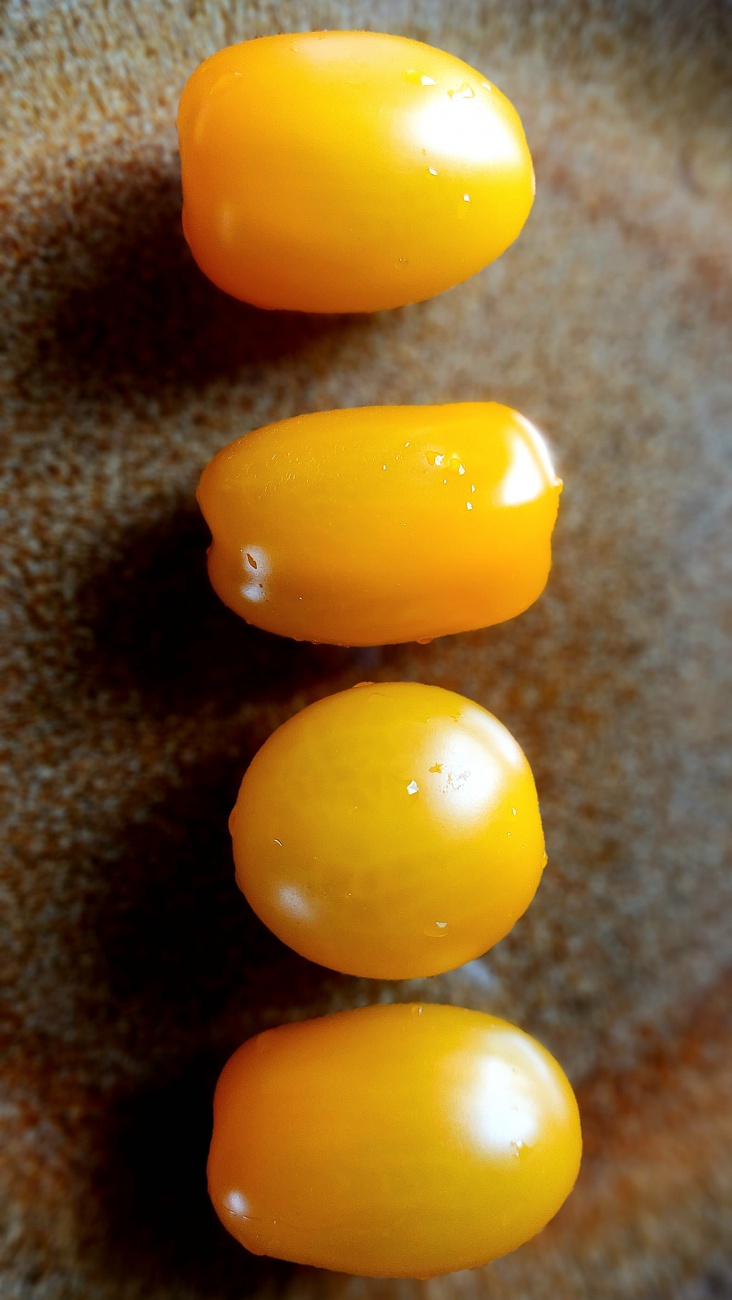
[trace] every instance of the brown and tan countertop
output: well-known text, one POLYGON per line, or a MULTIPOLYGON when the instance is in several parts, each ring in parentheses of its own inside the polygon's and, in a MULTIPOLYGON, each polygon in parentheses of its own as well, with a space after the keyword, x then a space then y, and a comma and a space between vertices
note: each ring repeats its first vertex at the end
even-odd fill
POLYGON ((697 1300, 732 1296, 732 1086, 730 844, 732 621, 732 10, 718 2, 425 0, 76 2, 29 0, 3 6, 2 367, 3 858, 2 1280, 3 1300, 237 1300, 241 1297, 468 1300, 697 1300), (252 1031, 285 1019, 394 996, 451 1000, 503 1014, 545 1041, 578 1086, 588 1147, 576 1194, 538 1240, 489 1269, 424 1284, 364 1282, 245 1256, 212 1218, 203 1181, 212 1081, 230 1050, 252 1031), (180 88, 197 61, 224 43, 273 31, 343 26, 399 31, 447 47, 486 72, 518 105, 536 158, 538 199, 523 237, 493 268, 433 302, 369 318, 301 318, 259 313, 221 296, 195 270, 181 237, 174 114, 180 88), (546 430, 565 483, 549 590, 530 612, 503 627, 414 647, 351 651, 291 644, 250 630, 216 602, 204 578, 205 531, 192 500, 198 473, 217 447, 269 419, 335 406, 493 398, 515 405, 546 430), (456 688, 490 708, 517 734, 537 774, 550 863, 535 903, 510 936, 483 960, 437 980, 387 986, 334 975, 289 954, 252 916, 235 888, 225 821, 246 761, 274 726, 307 701, 361 679, 415 678, 456 688))

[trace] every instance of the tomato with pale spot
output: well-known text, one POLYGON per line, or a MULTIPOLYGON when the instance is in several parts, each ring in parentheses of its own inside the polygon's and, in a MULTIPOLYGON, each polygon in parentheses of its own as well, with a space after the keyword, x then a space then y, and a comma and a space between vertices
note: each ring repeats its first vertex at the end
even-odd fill
POLYGON ((370 407, 323 412, 291 418, 253 431, 219 451, 203 472, 197 498, 213 537, 207 564, 211 581, 222 601, 252 624, 297 639, 348 645, 373 645, 418 640, 484 627, 512 618, 530 606, 544 590, 551 563, 551 538, 562 488, 539 431, 518 412, 492 401, 432 406, 370 407))
POLYGON ((387 1277, 426 1277, 482 1265, 528 1241, 555 1215, 573 1187, 581 1159, 580 1119, 574 1094, 558 1063, 537 1041, 510 1024, 480 1012, 431 1004, 377 1005, 271 1029, 246 1042, 225 1065, 216 1090, 208 1178, 213 1205, 225 1226, 249 1251, 350 1273, 387 1277))
POLYGON ((534 172, 521 121, 508 99, 481 74, 454 56, 411 39, 379 33, 331 31, 267 36, 224 48, 199 66, 184 88, 178 118, 186 237, 199 267, 223 290, 256 306, 314 312, 368 312, 428 298, 469 277, 500 255, 519 235, 534 201, 534 172))
POLYGON ((230 822, 238 884, 256 913, 279 938, 312 961, 354 975, 397 979, 435 975, 477 957, 504 936, 528 907, 539 884, 546 857, 536 789, 528 761, 509 731, 485 709, 448 689, 414 683, 366 683, 311 704, 277 729, 259 750, 245 774, 230 822))

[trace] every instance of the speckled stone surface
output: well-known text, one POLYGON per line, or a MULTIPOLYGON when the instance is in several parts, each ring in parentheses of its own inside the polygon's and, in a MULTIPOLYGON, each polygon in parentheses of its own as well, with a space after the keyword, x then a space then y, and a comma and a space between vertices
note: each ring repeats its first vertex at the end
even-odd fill
POLYGON ((242 1297, 467 1300, 705 1300, 732 1295, 728 1241, 732 1199, 732 1097, 730 815, 732 412, 732 10, 715 2, 418 0, 263 3, 8 0, 2 10, 2 528, 2 1058, 0 1189, 4 1229, 0 1293, 8 1300, 230 1300, 242 1297), (557 1053, 578 1087, 588 1143, 584 1169, 573 1199, 537 1241, 488 1269, 427 1284, 363 1282, 248 1257, 220 1229, 207 1205, 203 1175, 212 1083, 231 1049, 260 1026, 377 999, 417 997, 481 1006, 520 1023, 557 1053), (487 73, 518 105, 536 159, 538 200, 522 238, 493 268, 433 302, 370 318, 313 319, 262 314, 224 298, 198 275, 181 238, 174 116, 178 93, 196 62, 225 43, 270 31, 342 26, 396 30, 449 48, 487 73), (333 406, 490 398, 513 404, 545 428, 565 483, 549 590, 530 612, 504 627, 417 647, 349 651, 290 644, 249 629, 215 601, 204 578, 205 531, 192 498, 200 468, 225 441, 272 419, 333 406), (246 762, 272 728, 307 701, 365 677, 422 679, 460 690, 495 711, 522 742, 538 778, 550 864, 531 911, 487 958, 436 980, 388 986, 333 975, 286 952, 252 916, 235 888, 225 821, 246 762))

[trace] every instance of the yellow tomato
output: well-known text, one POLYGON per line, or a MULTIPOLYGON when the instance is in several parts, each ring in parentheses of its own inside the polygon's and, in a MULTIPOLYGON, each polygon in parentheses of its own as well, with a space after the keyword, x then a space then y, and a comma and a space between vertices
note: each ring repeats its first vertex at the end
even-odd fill
POLYGON ((551 561, 550 541, 561 489, 539 432, 517 412, 495 403, 464 403, 444 406, 378 407, 331 411, 292 418, 254 431, 221 450, 204 470, 197 497, 213 536, 209 557, 209 578, 223 601, 252 624, 289 637, 348 645, 368 645, 420 640, 495 624, 521 613, 540 595, 546 583, 551 561))
POLYGON ((256 913, 278 937, 307 958, 346 973, 379 978, 407 978, 434 975, 477 957, 507 933, 534 897, 546 859, 536 788, 525 756, 506 728, 486 710, 455 693, 433 686, 399 682, 362 685, 315 702, 279 727, 257 753, 245 775, 230 822, 238 883, 256 913))
POLYGON ((478 72, 454 56, 409 39, 374 32, 331 32, 268 36, 225 48, 198 67, 184 89, 178 116, 186 236, 198 265, 222 289, 257 306, 318 312, 362 312, 394 307, 432 296, 467 278, 497 257, 516 239, 531 209, 534 193, 533 167, 520 120, 510 102, 478 72))
POLYGON ((518 1247, 543 1228, 565 1201, 577 1177, 581 1154, 580 1120, 574 1094, 558 1063, 538 1042, 508 1023, 482 1013, 449 1006, 402 1004, 367 1008, 274 1028, 246 1042, 227 1063, 217 1085, 208 1173, 210 1196, 223 1225, 251 1252, 366 1276, 425 1277, 481 1265, 518 1247))

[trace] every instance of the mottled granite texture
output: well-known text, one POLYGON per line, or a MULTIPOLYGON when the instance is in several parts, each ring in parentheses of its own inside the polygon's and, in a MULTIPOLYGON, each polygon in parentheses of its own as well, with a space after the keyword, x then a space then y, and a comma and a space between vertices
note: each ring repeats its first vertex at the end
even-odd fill
POLYGON ((3 1298, 18 1300, 236 1300, 240 1297, 467 1300, 685 1300, 732 1295, 725 1231, 732 1211, 732 1049, 730 965, 730 549, 732 381, 732 12, 726 3, 637 0, 453 0, 320 0, 267 3, 8 0, 2 10, 2 364, 3 858, 3 1298), (231 1048, 257 1027, 373 999, 414 996, 462 1002, 506 1015, 540 1037, 562 1060, 580 1089, 588 1152, 577 1193, 541 1238, 493 1268, 428 1284, 367 1283, 246 1257, 212 1219, 202 1183, 212 1081, 231 1048), (520 108, 536 160, 539 197, 522 239, 495 267, 434 302, 367 319, 314 319, 264 315, 224 298, 195 271, 181 237, 173 114, 183 81, 199 59, 226 42, 275 30, 371 25, 444 45, 488 73, 520 108), (268 420, 335 405, 493 398, 515 404, 546 429, 565 481, 550 590, 528 614, 504 627, 421 646, 354 652, 294 645, 251 631, 215 601, 203 575, 206 534, 192 500, 198 472, 219 445, 268 420), (334 976, 289 954, 253 918, 234 886, 225 820, 248 757, 276 724, 305 702, 363 678, 417 678, 459 689, 496 711, 522 742, 538 776, 551 864, 531 911, 486 959, 436 980, 394 987, 334 976))

